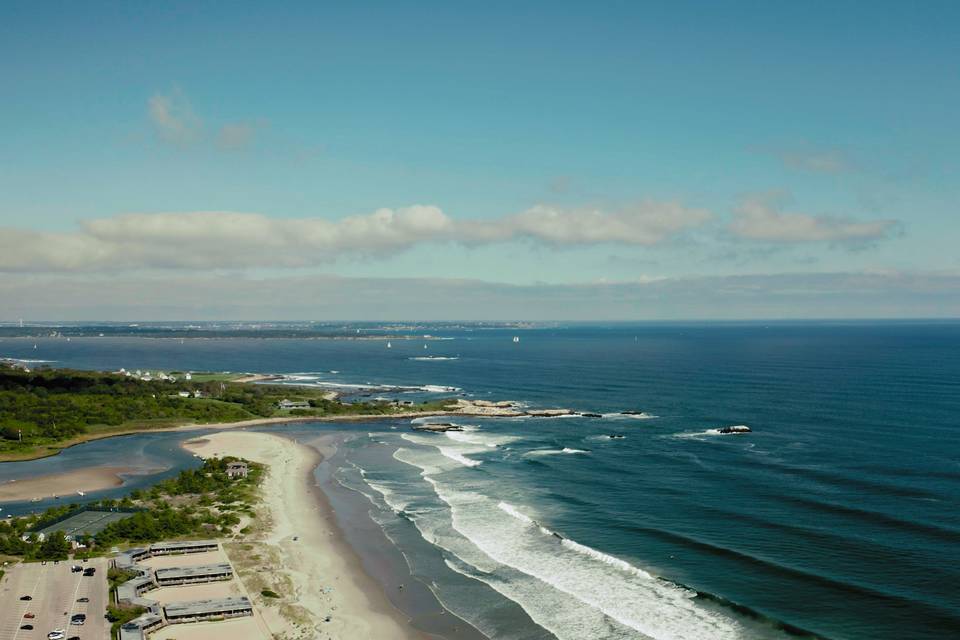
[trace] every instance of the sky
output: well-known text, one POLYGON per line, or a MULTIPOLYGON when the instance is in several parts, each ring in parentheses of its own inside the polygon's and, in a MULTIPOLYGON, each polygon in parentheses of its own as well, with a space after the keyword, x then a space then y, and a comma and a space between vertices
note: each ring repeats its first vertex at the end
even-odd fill
POLYGON ((960 117, 960 2, 830 2, 524 2, 204 3, 2 2, 0 11, 0 320, 286 319, 595 320, 960 317, 960 117))

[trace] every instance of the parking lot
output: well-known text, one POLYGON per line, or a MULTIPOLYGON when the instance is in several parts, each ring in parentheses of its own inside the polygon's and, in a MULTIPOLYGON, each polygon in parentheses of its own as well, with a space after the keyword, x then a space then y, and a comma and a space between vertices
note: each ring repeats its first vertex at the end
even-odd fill
POLYGON ((57 564, 26 563, 6 566, 6 574, 0 584, 0 640, 46 640, 48 633, 56 629, 65 630, 67 639, 76 636, 84 640, 109 640, 109 626, 104 617, 107 601, 107 559, 99 558, 85 562, 62 561, 57 564), (70 571, 73 564, 96 569, 96 575, 89 577, 70 571), (70 625, 70 617, 80 612, 87 615, 84 625, 70 625), (33 625, 33 630, 24 630, 19 627, 25 624, 33 625), (19 600, 24 594, 32 597, 29 601, 19 600), (33 618, 24 618, 27 613, 34 614, 33 618), (87 597, 90 602, 76 602, 87 597))

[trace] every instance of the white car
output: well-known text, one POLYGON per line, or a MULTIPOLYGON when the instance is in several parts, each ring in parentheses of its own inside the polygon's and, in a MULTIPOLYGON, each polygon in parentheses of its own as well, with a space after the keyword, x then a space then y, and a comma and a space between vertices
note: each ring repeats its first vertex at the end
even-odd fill
POLYGON ((47 636, 48 640, 64 640, 66 636, 65 631, 61 629, 57 629, 50 632, 47 636))

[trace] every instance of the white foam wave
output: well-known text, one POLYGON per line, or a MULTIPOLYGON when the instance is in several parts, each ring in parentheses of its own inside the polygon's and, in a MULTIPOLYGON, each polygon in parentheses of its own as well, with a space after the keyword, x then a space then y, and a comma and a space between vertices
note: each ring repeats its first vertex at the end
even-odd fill
POLYGON ((502 501, 497 504, 498 508, 524 523, 531 525, 535 525, 535 521, 521 512, 511 504, 502 501))
POLYGON ((604 419, 615 419, 638 420, 649 420, 658 418, 659 416, 643 412, 630 414, 619 412, 615 412, 611 413, 605 413, 601 414, 604 419))
POLYGON ((690 598, 691 592, 661 580, 625 560, 580 543, 562 538, 513 504, 482 492, 464 490, 461 484, 443 480, 446 467, 436 449, 419 447, 415 449, 399 448, 393 458, 418 468, 440 502, 438 506, 409 511, 409 495, 417 495, 418 506, 425 500, 416 482, 394 482, 385 488, 402 495, 389 497, 394 505, 408 508, 405 512, 424 539, 450 553, 447 565, 454 570, 482 581, 522 607, 534 621, 562 640, 634 640, 639 637, 657 640, 740 640, 750 636, 739 622, 690 598))
POLYGON ((462 390, 458 387, 452 386, 430 385, 424 385, 416 388, 416 389, 428 392, 437 393, 441 393, 458 392, 462 390))
POLYGON ((444 432, 447 438, 459 443, 466 445, 470 445, 492 449, 498 448, 510 443, 516 441, 519 437, 506 435, 491 435, 476 431, 471 425, 463 425, 465 431, 461 432, 453 431, 444 432))
POLYGON ((417 361, 446 361, 459 360, 459 357, 433 356, 423 356, 419 357, 409 357, 408 360, 417 361))
POLYGON ((588 454, 590 451, 565 447, 562 449, 541 449, 530 451, 524 454, 524 457, 535 457, 557 455, 588 454))
POLYGON ((623 560, 604 553, 585 545, 576 542, 565 537, 561 542, 564 546, 586 556, 614 567, 626 573, 646 579, 654 579, 654 576, 643 570, 623 560))
POLYGON ((466 467, 475 467, 480 465, 481 461, 468 458, 458 451, 448 447, 439 446, 438 449, 443 455, 457 462, 466 467))
MULTIPOLYGON (((425 437, 413 434, 403 433, 400 437, 410 443, 434 449, 446 458, 466 467, 475 467, 480 465, 482 461, 468 458, 464 454, 472 451, 447 446, 441 446, 442 440, 432 437, 425 437)), ((410 463, 405 459, 398 458, 395 452, 395 458, 426 470, 419 461, 424 461, 430 468, 430 473, 438 473, 445 470, 450 470, 437 465, 437 461, 430 459, 430 453, 422 454, 418 462, 410 463)), ((472 450, 474 454, 486 448, 472 450)))
POLYGON ((561 639, 606 638, 636 637, 638 632, 649 638, 687 640, 706 638, 728 640, 744 638, 744 629, 738 622, 719 613, 700 606, 687 590, 654 578, 648 573, 623 560, 575 542, 562 539, 509 504, 474 492, 460 490, 447 483, 426 476, 441 500, 450 507, 452 527, 492 560, 542 582, 541 591, 551 594, 556 590, 570 597, 559 609, 538 598, 524 598, 521 604, 536 622, 543 623, 561 639), (598 630, 587 635, 556 625, 556 619, 571 614, 590 617, 598 630), (610 625, 618 631, 603 628, 610 625))

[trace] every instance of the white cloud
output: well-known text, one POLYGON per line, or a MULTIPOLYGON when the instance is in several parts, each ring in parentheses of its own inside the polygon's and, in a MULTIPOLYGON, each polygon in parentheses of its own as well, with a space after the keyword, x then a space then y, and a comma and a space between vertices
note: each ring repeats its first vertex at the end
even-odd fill
POLYGON ((161 140, 178 146, 185 147, 197 142, 202 136, 202 122, 194 112, 189 102, 181 91, 177 89, 168 94, 157 94, 151 97, 148 102, 148 116, 154 128, 161 140))
POLYGON ((861 244, 872 242, 887 236, 897 224, 895 220, 858 221, 850 218, 783 211, 781 205, 783 198, 779 193, 753 195, 746 198, 734 209, 734 218, 727 228, 737 237, 754 241, 773 243, 795 243, 818 242, 861 244))
POLYGON ((707 221, 711 213, 677 204, 648 202, 609 213, 599 209, 569 210, 539 205, 519 214, 484 220, 455 220, 435 206, 418 205, 396 209, 382 208, 371 213, 332 220, 324 218, 274 218, 259 214, 230 212, 136 213, 84 221, 75 233, 47 233, 14 229, 0 230, 0 271, 17 272, 79 270, 202 268, 308 267, 328 263, 345 254, 371 257, 404 250, 423 243, 452 241, 473 245, 524 239, 552 246, 568 246, 602 244, 654 245, 707 221))
POLYGON ((538 205, 509 219, 508 226, 513 234, 527 236, 544 242, 561 245, 574 244, 620 243, 634 245, 653 245, 662 242, 669 237, 685 230, 700 226, 710 219, 711 213, 703 209, 688 208, 676 203, 663 203, 647 201, 612 212, 595 209, 566 210, 544 205, 538 205))

